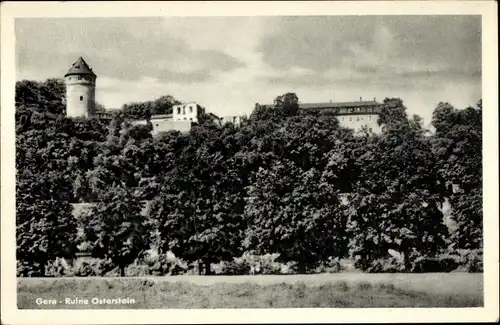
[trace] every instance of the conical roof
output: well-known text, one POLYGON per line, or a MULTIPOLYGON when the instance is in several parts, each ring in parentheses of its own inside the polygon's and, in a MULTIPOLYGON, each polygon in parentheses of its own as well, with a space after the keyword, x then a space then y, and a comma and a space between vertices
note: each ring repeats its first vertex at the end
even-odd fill
POLYGON ((66 74, 65 77, 71 75, 89 75, 96 76, 95 74, 89 66, 82 57, 79 57, 78 59, 72 66, 66 74))

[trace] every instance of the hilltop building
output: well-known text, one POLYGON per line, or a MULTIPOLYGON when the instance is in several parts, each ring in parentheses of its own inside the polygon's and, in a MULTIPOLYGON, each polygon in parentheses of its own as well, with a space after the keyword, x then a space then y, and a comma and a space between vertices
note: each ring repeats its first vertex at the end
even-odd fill
POLYGON ((236 126, 239 127, 242 123, 248 119, 249 118, 245 115, 237 115, 233 116, 226 116, 220 117, 219 121, 220 125, 223 125, 227 123, 231 123, 236 126))
POLYGON ((299 108, 302 112, 313 111, 318 111, 324 113, 330 113, 336 115, 341 126, 353 129, 356 133, 365 128, 368 132, 377 133, 381 132, 381 128, 377 123, 382 104, 375 101, 375 97, 373 101, 364 101, 360 97, 360 101, 348 102, 311 103, 303 103, 299 104, 299 108))
POLYGON ((188 102, 179 104, 173 106, 173 121, 189 121, 197 123, 200 115, 205 113, 205 108, 195 102, 188 102))
MULTIPOLYGON (((104 119, 110 119, 109 115, 105 113, 97 113, 95 110, 95 98, 96 82, 97 76, 82 57, 80 56, 65 75, 66 95, 66 115, 69 117, 83 117, 87 118, 93 116, 104 119)), ((151 117, 151 122, 153 126, 153 135, 156 135, 173 130, 177 130, 183 132, 188 132, 194 123, 198 123, 198 117, 206 111, 204 107, 195 102, 188 102, 172 106, 173 110, 172 114, 155 115, 151 117)), ((134 125, 143 125, 147 124, 147 120, 138 120, 131 123, 134 125)), ((220 125, 219 118, 215 115, 211 113, 209 115, 220 125)))
MULTIPOLYGON (((361 131, 364 127, 368 132, 377 133, 381 132, 381 128, 377 123, 379 114, 383 105, 375 100, 371 101, 363 101, 361 97, 360 100, 351 102, 338 102, 308 103, 299 103, 299 110, 300 114, 317 113, 324 115, 336 115, 341 126, 352 129, 357 133, 361 131)), ((268 107, 274 107, 274 105, 264 105, 268 107)))
POLYGON ((66 95, 66 113, 68 117, 89 117, 93 115, 95 106, 95 99, 96 75, 81 56, 77 60, 65 75, 66 95))

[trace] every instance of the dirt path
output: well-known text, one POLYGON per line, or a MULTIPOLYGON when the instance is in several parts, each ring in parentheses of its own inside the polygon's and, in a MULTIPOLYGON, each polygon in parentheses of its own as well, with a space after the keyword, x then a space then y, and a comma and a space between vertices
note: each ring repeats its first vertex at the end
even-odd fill
MULTIPOLYGON (((438 273, 416 274, 377 274, 355 273, 322 274, 304 275, 257 275, 251 276, 247 275, 241 276, 203 276, 187 275, 183 276, 147 277, 127 277, 121 279, 147 279, 153 281, 180 282, 185 282, 200 285, 209 285, 223 283, 254 283, 262 285, 268 284, 285 283, 289 284, 303 282, 307 285, 313 285, 315 286, 333 282, 344 281, 349 285, 355 285, 361 282, 368 282, 373 284, 380 283, 391 283, 397 287, 409 289, 422 292, 447 294, 460 294, 465 293, 479 295, 483 295, 483 274, 479 273, 477 274, 461 273, 438 273)), ((103 277, 84 277, 80 278, 57 278, 61 280, 65 279, 96 280, 110 280, 119 278, 103 277)), ((18 280, 28 283, 31 281, 54 281, 54 278, 23 278, 18 280)))

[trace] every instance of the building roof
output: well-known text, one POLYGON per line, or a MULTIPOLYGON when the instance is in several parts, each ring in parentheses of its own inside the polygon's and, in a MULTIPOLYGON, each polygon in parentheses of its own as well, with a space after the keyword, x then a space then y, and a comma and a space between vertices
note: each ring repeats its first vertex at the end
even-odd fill
POLYGON ((89 66, 81 56, 77 60, 68 71, 65 75, 65 77, 71 75, 89 75, 96 76, 95 74, 89 66))
MULTIPOLYGON (((299 109, 314 109, 341 108, 364 107, 379 106, 383 105, 381 103, 374 101, 355 101, 351 102, 334 102, 312 103, 299 103, 299 109)), ((266 104, 261 106, 270 107, 274 107, 276 104, 266 104)))
POLYGON ((183 102, 178 104, 172 105, 176 107, 177 106, 181 106, 191 104, 195 104, 201 107, 202 106, 195 101, 186 101, 188 102, 183 102))
POLYGON ((174 114, 159 114, 157 115, 153 115, 152 114, 151 119, 172 119, 173 115, 174 114))
POLYGON ((331 108, 352 107, 374 106, 382 105, 381 104, 375 101, 355 101, 353 102, 338 102, 316 103, 299 103, 299 108, 303 109, 314 108, 331 108))

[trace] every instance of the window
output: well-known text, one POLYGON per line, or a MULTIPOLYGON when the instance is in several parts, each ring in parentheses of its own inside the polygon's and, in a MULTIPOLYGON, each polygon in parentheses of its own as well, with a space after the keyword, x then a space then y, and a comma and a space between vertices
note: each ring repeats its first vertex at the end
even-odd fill
POLYGON ((80 101, 83 101, 83 96, 80 96, 80 101))
POLYGON ((344 119, 344 117, 341 117, 342 122, 344 119))
POLYGON ((372 118, 371 114, 369 117, 369 120, 373 119, 372 118))
POLYGON ((357 117, 357 121, 360 121, 360 117, 357 117))
POLYGON ((80 76, 78 76, 78 80, 81 80, 83 78, 80 76))
POLYGON ((188 119, 191 121, 194 119, 190 118, 188 119))
POLYGON ((352 117, 351 118, 350 116, 349 121, 352 121, 352 117))
POLYGON ((181 114, 185 115, 186 114, 185 111, 185 106, 181 107, 183 108, 183 113, 181 114))
POLYGON ((185 118, 184 116, 184 120, 187 120, 186 116, 185 118))
POLYGON ((181 112, 181 108, 179 107, 177 107, 177 114, 180 114, 181 112))
POLYGON ((157 128, 159 125, 160 124, 156 124, 157 128))
POLYGON ((369 128, 369 132, 372 132, 372 128, 369 128))
POLYGON ((192 113, 193 112, 193 108, 191 105, 189 108, 189 112, 192 113))

